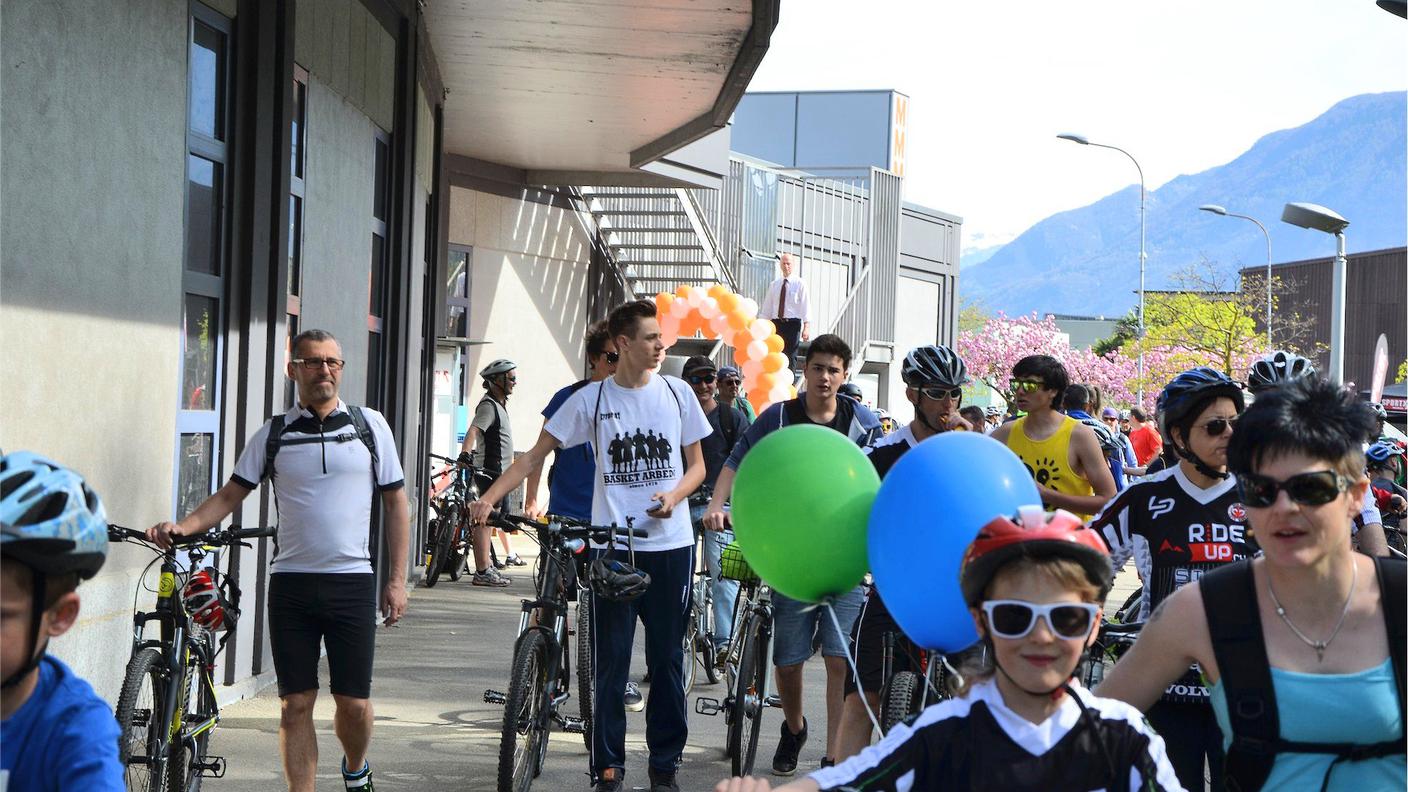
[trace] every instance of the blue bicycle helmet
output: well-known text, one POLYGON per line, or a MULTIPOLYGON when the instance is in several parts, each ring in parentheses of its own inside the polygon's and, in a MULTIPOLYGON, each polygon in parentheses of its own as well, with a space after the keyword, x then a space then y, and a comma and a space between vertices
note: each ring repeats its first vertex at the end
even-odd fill
POLYGON ((47 608, 48 578, 53 575, 75 574, 84 579, 91 578, 104 564, 108 545, 108 527, 105 512, 100 499, 78 474, 29 451, 0 455, 0 557, 17 562, 33 570, 31 617, 27 645, 27 662, 0 682, 0 688, 12 688, 37 667, 48 645, 39 642, 42 617, 47 608))
POLYGON ((1202 461, 1189 449, 1180 446, 1169 431, 1171 427, 1184 425, 1193 412, 1202 408, 1213 398, 1226 397, 1232 400, 1239 415, 1246 407, 1242 388, 1223 372, 1207 367, 1197 367, 1181 373, 1166 385, 1156 401, 1156 411, 1159 416, 1159 428, 1165 440, 1179 456, 1189 461, 1199 472, 1212 478, 1221 479, 1228 477, 1226 472, 1216 470, 1202 461))
POLYGON ((1374 443, 1366 450, 1365 455, 1370 462, 1381 464, 1387 463, 1392 457, 1404 454, 1404 451, 1394 442, 1385 440, 1381 440, 1374 443))
POLYGON ((107 519, 101 500, 79 475, 50 460, 30 452, 16 452, 0 457, 0 553, 18 560, 42 574, 76 573, 83 579, 91 578, 103 565, 108 549, 107 519))

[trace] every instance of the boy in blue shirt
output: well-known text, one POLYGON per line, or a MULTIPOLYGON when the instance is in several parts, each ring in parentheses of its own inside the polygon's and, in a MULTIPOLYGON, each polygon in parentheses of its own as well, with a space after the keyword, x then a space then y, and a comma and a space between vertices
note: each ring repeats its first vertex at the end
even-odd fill
POLYGON ((0 792, 125 791, 124 770, 118 756, 119 729, 110 707, 62 661, 46 654, 48 640, 70 630, 78 615, 81 601, 75 590, 80 580, 92 577, 104 563, 107 549, 107 524, 101 501, 77 474, 32 453, 18 452, 0 456, 0 792))

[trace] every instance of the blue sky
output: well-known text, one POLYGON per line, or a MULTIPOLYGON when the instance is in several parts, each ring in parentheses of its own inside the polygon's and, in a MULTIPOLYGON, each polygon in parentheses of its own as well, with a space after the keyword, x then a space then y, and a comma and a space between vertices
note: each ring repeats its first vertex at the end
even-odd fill
POLYGON ((1379 9, 1372 0, 1186 0, 1177 4, 1144 0, 980 1, 871 0, 864 4, 834 0, 787 0, 770 50, 750 87, 754 90, 794 90, 892 88, 910 95, 905 198, 965 217, 964 247, 1004 242, 1050 214, 1092 202, 1138 180, 1133 165, 1118 153, 1055 140, 1057 132, 1073 132, 1129 150, 1142 164, 1149 188, 1232 160, 1268 132, 1304 124, 1346 96, 1408 88, 1408 22, 1379 9))

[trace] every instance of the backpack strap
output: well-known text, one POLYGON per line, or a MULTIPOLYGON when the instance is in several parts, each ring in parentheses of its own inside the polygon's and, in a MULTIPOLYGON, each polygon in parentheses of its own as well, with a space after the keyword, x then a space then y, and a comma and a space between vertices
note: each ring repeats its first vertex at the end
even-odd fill
POLYGON ((280 447, 281 437, 285 422, 285 415, 281 414, 270 417, 270 424, 265 446, 265 460, 260 481, 271 480, 274 474, 274 460, 280 447))
POLYGON ((349 405, 347 409, 358 438, 367 448, 370 454, 372 467, 374 472, 379 468, 379 456, 374 436, 367 422, 360 406, 349 405))
POLYGON ((719 409, 721 410, 720 419, 720 423, 725 443, 727 447, 727 452, 731 453, 736 442, 738 425, 734 412, 735 408, 728 404, 719 403, 719 409))
POLYGON ((1405 692, 1405 654, 1408 650, 1408 607, 1405 602, 1408 597, 1408 565, 1401 559, 1374 557, 1374 561, 1380 588, 1381 601, 1385 619, 1390 655, 1399 702, 1400 713, 1404 723, 1408 723, 1408 696, 1405 692))
POLYGON ((1237 792, 1248 792, 1261 789, 1274 764, 1280 739, 1279 717, 1268 658, 1266 653, 1251 562, 1246 559, 1205 573, 1198 581, 1212 645, 1225 696, 1232 737, 1224 762, 1227 789, 1237 792))

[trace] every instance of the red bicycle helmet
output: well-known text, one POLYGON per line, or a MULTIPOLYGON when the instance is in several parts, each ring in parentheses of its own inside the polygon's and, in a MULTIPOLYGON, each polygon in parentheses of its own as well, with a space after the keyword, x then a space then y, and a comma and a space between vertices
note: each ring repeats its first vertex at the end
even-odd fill
POLYGON ((1100 601, 1104 599, 1111 589, 1114 576, 1106 543, 1096 531, 1085 526, 1078 517, 1061 509, 1048 516, 1038 507, 1023 507, 1016 521, 1004 516, 996 518, 983 527, 965 553, 961 577, 961 586, 966 602, 975 607, 981 602, 986 588, 998 569, 1018 557, 1065 557, 1080 563, 1091 579, 1100 586, 1100 601))
POLYGON ((182 590, 182 596, 185 607, 193 622, 212 631, 232 629, 238 614, 228 602, 222 589, 216 585, 211 571, 207 568, 191 574, 182 590))

